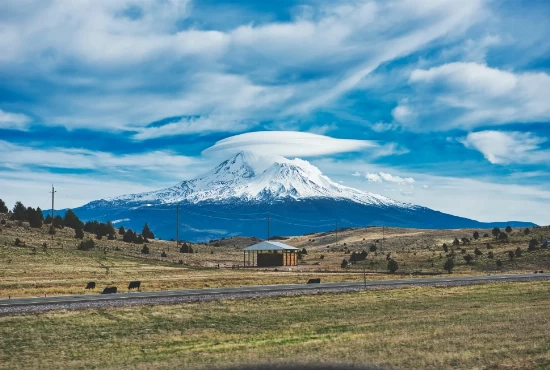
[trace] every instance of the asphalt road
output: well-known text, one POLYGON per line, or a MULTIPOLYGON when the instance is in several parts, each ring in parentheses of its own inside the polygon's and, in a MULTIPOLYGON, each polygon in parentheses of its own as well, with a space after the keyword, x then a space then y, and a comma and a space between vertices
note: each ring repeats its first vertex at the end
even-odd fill
MULTIPOLYGON (((149 299, 175 297, 194 297, 218 295, 232 295, 245 293, 296 292, 321 289, 326 290, 336 290, 348 288, 356 288, 365 286, 364 282, 343 282, 341 283, 301 284, 284 285, 250 286, 226 288, 160 291, 120 293, 114 294, 93 294, 64 296, 4 299, 0 301, 0 307, 16 307, 59 304, 67 304, 83 302, 101 302, 118 300, 149 299)), ((394 287, 412 285, 416 286, 421 285, 475 283, 506 281, 539 280, 550 279, 550 273, 537 274, 531 273, 529 274, 474 276, 444 277, 367 281, 366 286, 371 288, 389 286, 394 287)))

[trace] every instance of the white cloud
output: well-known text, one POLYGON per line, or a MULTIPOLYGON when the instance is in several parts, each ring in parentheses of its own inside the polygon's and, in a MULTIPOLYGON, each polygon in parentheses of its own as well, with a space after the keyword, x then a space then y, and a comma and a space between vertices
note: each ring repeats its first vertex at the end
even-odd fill
POLYGON ((466 138, 460 140, 466 147, 481 152, 488 161, 494 164, 524 163, 535 163, 548 162, 550 158, 550 150, 544 150, 540 148, 540 145, 548 140, 529 133, 490 131, 482 131, 468 134, 466 138))
POLYGON ((508 123, 545 122, 550 120, 550 75, 542 72, 537 73, 533 72, 516 73, 488 67, 484 64, 455 62, 424 70, 419 68, 411 73, 409 81, 415 90, 415 96, 401 102, 394 110, 394 118, 405 128, 418 131, 445 130, 456 128, 469 129, 483 125, 500 125, 508 123))
POLYGON ((359 177, 362 175, 360 173, 356 171, 357 172, 355 172, 351 175, 355 177, 359 177))
POLYGON ((378 123, 373 124, 371 128, 373 131, 378 132, 392 131, 397 129, 398 127, 399 129, 399 125, 391 123, 380 122, 376 122, 378 123))
POLYGON ((380 182, 394 183, 403 185, 404 184, 411 185, 415 183, 415 180, 411 177, 404 178, 399 176, 394 175, 384 172, 377 173, 367 173, 365 177, 370 182, 377 182, 382 183, 380 182))
MULTIPOLYGON (((0 4, 0 69, 6 74, 17 75, 21 86, 34 86, 24 93, 37 98, 27 109, 48 125, 62 125, 68 128, 92 127, 103 130, 137 130, 136 140, 204 131, 238 132, 237 128, 228 131, 230 124, 200 125, 183 120, 163 128, 145 128, 148 123, 168 117, 230 117, 236 127, 247 128, 261 120, 284 119, 298 115, 307 115, 320 108, 325 109, 358 85, 362 79, 382 63, 413 53, 437 39, 455 37, 485 16, 484 0, 421 2, 402 0, 393 2, 365 1, 319 4, 294 12, 291 20, 283 22, 260 22, 219 29, 200 29, 200 22, 192 22, 193 10, 188 1, 164 0, 138 1, 132 0, 110 1, 27 1, 7 0, 0 4), (188 18, 193 25, 181 30, 182 20, 188 18), (127 12, 133 6, 138 16, 130 17, 127 12), (71 73, 61 73, 70 64, 71 73)), ((320 126, 317 133, 325 133, 332 128, 320 126)))
POLYGON ((43 149, 21 146, 0 140, 0 155, 3 159, 2 166, 15 169, 27 166, 37 166, 50 168, 96 170, 103 173, 110 172, 132 172, 137 178, 142 170, 153 171, 161 174, 166 170, 175 173, 185 172, 190 166, 197 165, 198 159, 179 155, 165 151, 155 151, 143 153, 115 155, 107 152, 100 152, 83 149, 49 148, 43 149))
POLYGON ((204 151, 203 154, 209 155, 214 154, 226 156, 241 151, 250 151, 262 154, 287 156, 306 157, 319 156, 340 153, 364 151, 369 149, 378 148, 379 144, 369 140, 339 139, 311 133, 290 131, 262 131, 241 134, 224 139, 204 151))
POLYGON ((26 130, 32 121, 31 118, 23 114, 17 113, 12 113, 4 111, 0 109, 0 129, 5 129, 22 130, 22 131, 26 130))

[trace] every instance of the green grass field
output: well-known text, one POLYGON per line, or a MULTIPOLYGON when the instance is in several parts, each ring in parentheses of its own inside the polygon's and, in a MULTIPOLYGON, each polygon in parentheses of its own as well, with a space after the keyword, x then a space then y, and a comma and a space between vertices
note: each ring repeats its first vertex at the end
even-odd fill
POLYGON ((407 289, 246 300, 228 300, 204 303, 61 312, 0 318, 0 368, 21 369, 80 368, 135 369, 208 368, 263 363, 300 363, 371 364, 399 369, 483 368, 500 369, 545 369, 550 367, 550 321, 547 314, 550 301, 550 282, 524 282, 445 288, 413 288, 407 289))

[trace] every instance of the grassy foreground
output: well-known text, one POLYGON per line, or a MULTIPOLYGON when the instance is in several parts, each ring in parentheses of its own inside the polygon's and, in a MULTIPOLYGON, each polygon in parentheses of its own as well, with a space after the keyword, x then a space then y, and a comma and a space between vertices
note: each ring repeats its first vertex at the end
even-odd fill
POLYGON ((217 302, 64 312, 0 318, 0 368, 161 368, 209 368, 220 366, 265 363, 313 363, 368 364, 402 369, 479 368, 550 368, 550 321, 548 317, 550 302, 550 282, 525 282, 446 288, 412 288, 408 289, 247 300, 226 300, 217 302))

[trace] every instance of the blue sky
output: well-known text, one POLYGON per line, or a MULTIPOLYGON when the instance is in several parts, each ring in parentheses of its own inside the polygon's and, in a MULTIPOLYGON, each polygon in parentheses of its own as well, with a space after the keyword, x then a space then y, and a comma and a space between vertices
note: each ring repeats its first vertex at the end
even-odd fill
POLYGON ((20 200, 29 205, 48 207, 50 183, 56 184, 58 207, 75 207, 95 199, 166 187, 204 172, 237 149, 257 148, 257 137, 269 138, 269 153, 306 158, 333 179, 344 184, 454 214, 486 221, 523 220, 550 225, 550 103, 550 25, 547 21, 550 5, 547 1, 434 0, 418 1, 187 1, 7 0, 0 2, 0 197, 10 204, 20 200), (232 150, 221 150, 220 140, 232 150), (312 145, 321 138, 324 146, 312 145))

